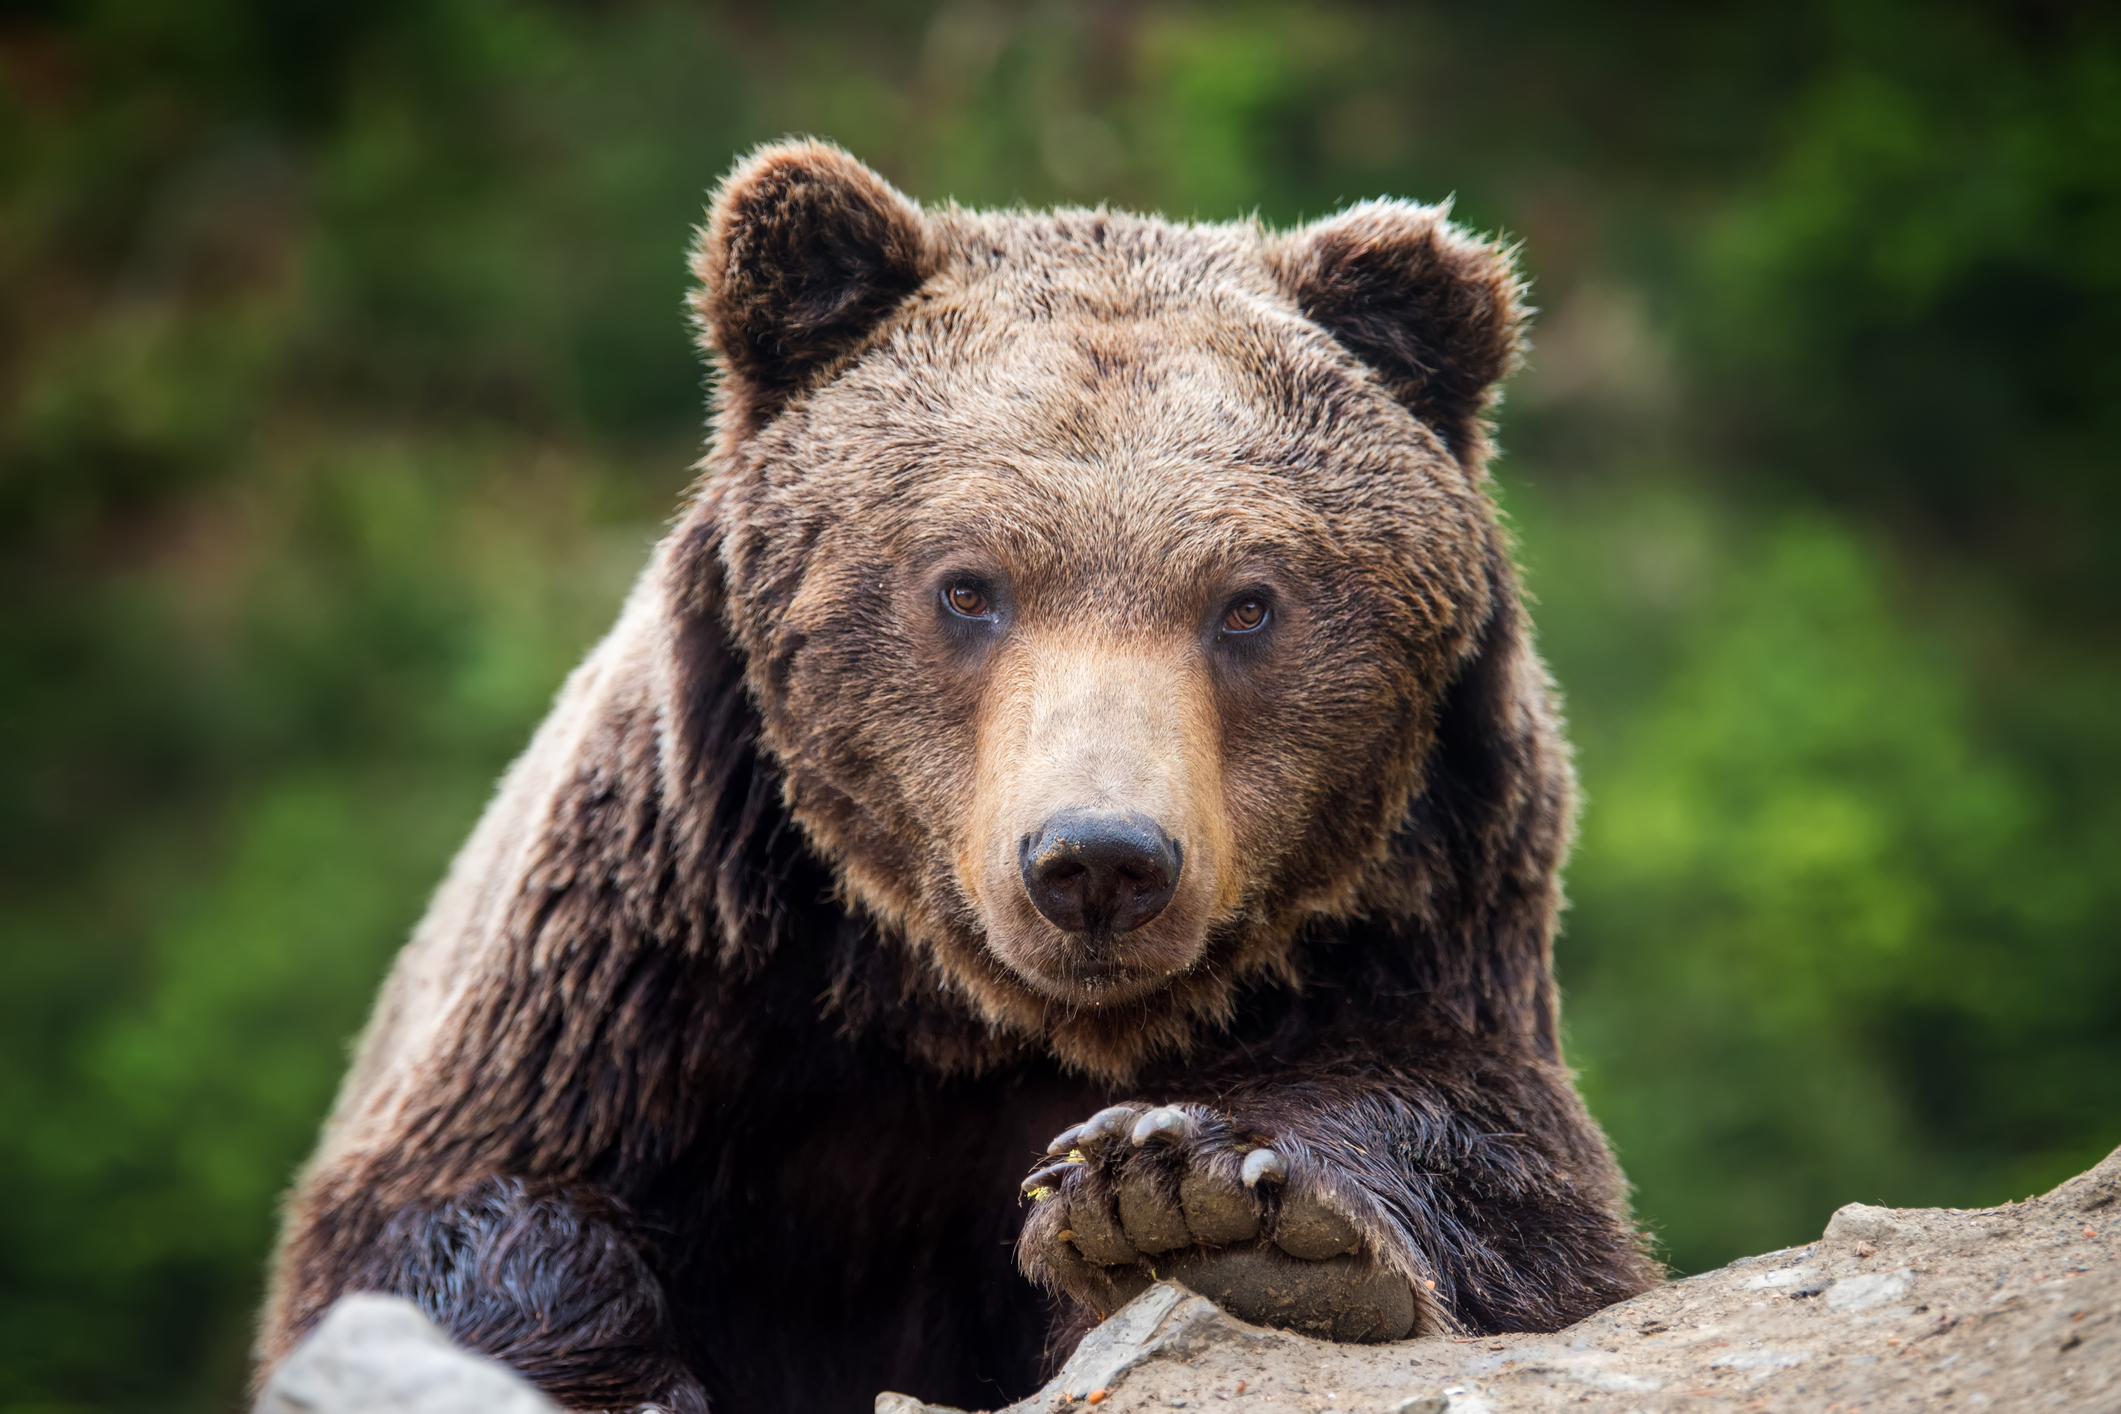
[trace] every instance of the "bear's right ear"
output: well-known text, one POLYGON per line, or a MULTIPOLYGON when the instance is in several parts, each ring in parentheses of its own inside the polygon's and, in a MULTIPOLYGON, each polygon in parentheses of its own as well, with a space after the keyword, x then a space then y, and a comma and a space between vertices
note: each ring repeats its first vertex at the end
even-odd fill
POLYGON ((1282 237, 1270 248, 1269 259, 1281 283, 1305 313, 1374 371, 1390 393, 1440 436, 1461 463, 1478 473, 1487 454, 1483 416, 1493 399, 1492 388, 1518 361, 1526 319, 1525 290, 1509 249, 1470 234, 1448 220, 1448 207, 1384 200, 1365 202, 1282 237))
POLYGON ((753 425, 764 420, 812 377, 854 346, 926 279, 934 264, 925 223, 918 207, 867 167, 836 146, 812 140, 790 140, 763 146, 735 168, 719 187, 691 264, 701 286, 691 299, 703 341, 718 357, 732 386, 725 407, 753 425))

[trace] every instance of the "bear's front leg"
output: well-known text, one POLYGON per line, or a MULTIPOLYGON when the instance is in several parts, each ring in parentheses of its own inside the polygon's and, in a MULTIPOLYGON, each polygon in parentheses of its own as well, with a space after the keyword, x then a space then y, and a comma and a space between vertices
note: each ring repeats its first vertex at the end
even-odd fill
POLYGON ((451 1198, 410 1204, 375 1215, 358 1198, 296 1232, 287 1255, 289 1276, 310 1293, 310 1320, 340 1291, 375 1291, 410 1299, 460 1346, 505 1362, 570 1410, 707 1414, 706 1396, 677 1353, 668 1303, 630 1214, 594 1187, 494 1178, 451 1198))
POLYGON ((1499 1068, 1444 1078, 1345 1074, 1304 1083, 1233 1086, 1212 1102, 1114 1105, 1062 1134, 1023 1188, 1035 1204, 1018 1247, 1025 1273, 1103 1316, 1161 1277, 1181 1281, 1242 1319, 1342 1341, 1373 1342, 1450 1332, 1557 1328, 1652 1284, 1657 1275, 1625 1213, 1622 1182, 1558 1067, 1499 1068))

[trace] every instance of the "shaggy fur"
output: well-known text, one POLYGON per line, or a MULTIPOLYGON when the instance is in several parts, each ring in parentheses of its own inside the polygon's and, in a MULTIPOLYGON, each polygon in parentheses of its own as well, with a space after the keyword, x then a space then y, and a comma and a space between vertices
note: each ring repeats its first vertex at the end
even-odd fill
POLYGON ((836 148, 798 142, 763 149, 723 184, 697 258, 699 328, 722 365, 714 443, 696 493, 607 639, 576 673, 457 862, 386 986, 318 1152, 290 1201, 259 1353, 269 1368, 345 1289, 394 1291, 579 1409, 858 1410, 882 1387, 975 1408, 1026 1394, 1046 1350, 1050 1307, 1008 1257, 1061 1293, 1064 1335, 1140 1279, 1128 1266, 1083 1261, 1067 1222, 1275 1147, 1289 1178, 1246 1199, 1285 1251, 1304 1204, 1353 1226, 1364 1271, 1413 1286, 1423 1329, 1553 1329, 1651 1282, 1615 1168, 1560 1059, 1549 951, 1573 809, 1569 763, 1484 480, 1483 411, 1517 351, 1523 307, 1510 259, 1427 208, 1380 201, 1286 235, 1110 214, 924 212, 836 148), (1171 902, 1120 937, 1061 933, 1024 900, 1016 842, 1053 810, 1083 803, 1153 814, 1187 850, 1171 902), (1193 1107, 1184 1143, 1086 1155, 1026 1220, 1014 1190, 1052 1133, 1118 1098, 1193 1107), (1226 606, 1249 598, 1270 610, 1257 634, 1227 633, 1226 606))

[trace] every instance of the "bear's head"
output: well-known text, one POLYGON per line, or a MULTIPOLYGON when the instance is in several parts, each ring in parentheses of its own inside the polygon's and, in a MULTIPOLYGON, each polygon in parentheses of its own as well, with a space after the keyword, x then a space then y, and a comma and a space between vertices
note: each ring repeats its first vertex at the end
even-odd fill
POLYGON ((760 150, 719 191, 696 254, 698 327, 720 366, 716 441, 671 559, 678 609, 723 635, 743 675, 786 807, 852 901, 915 951, 998 1032, 1041 1038, 1075 1066, 1117 1076, 1227 1015, 1247 978, 1304 979, 1297 939, 1319 921, 1386 918, 1442 972, 1503 968, 1534 1031, 1551 1031, 1544 956, 1569 811, 1567 770, 1484 479, 1484 409, 1520 348, 1522 293, 1508 253, 1452 227, 1441 209, 1378 201, 1279 236, 1255 224, 1187 225, 1102 211, 991 214, 919 207, 836 147, 797 141, 760 150), (1450 961, 1446 933, 1514 929, 1515 962, 1450 961))

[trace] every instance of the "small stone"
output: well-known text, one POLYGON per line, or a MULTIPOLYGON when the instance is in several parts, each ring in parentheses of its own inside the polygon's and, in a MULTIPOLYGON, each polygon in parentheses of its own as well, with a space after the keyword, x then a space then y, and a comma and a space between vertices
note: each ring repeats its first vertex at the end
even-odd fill
POLYGON ((1824 1237, 1828 1242, 1865 1240, 1881 1242, 1920 1236, 1920 1228, 1902 1217, 1893 1209, 1851 1202, 1836 1211, 1825 1230, 1824 1237))

